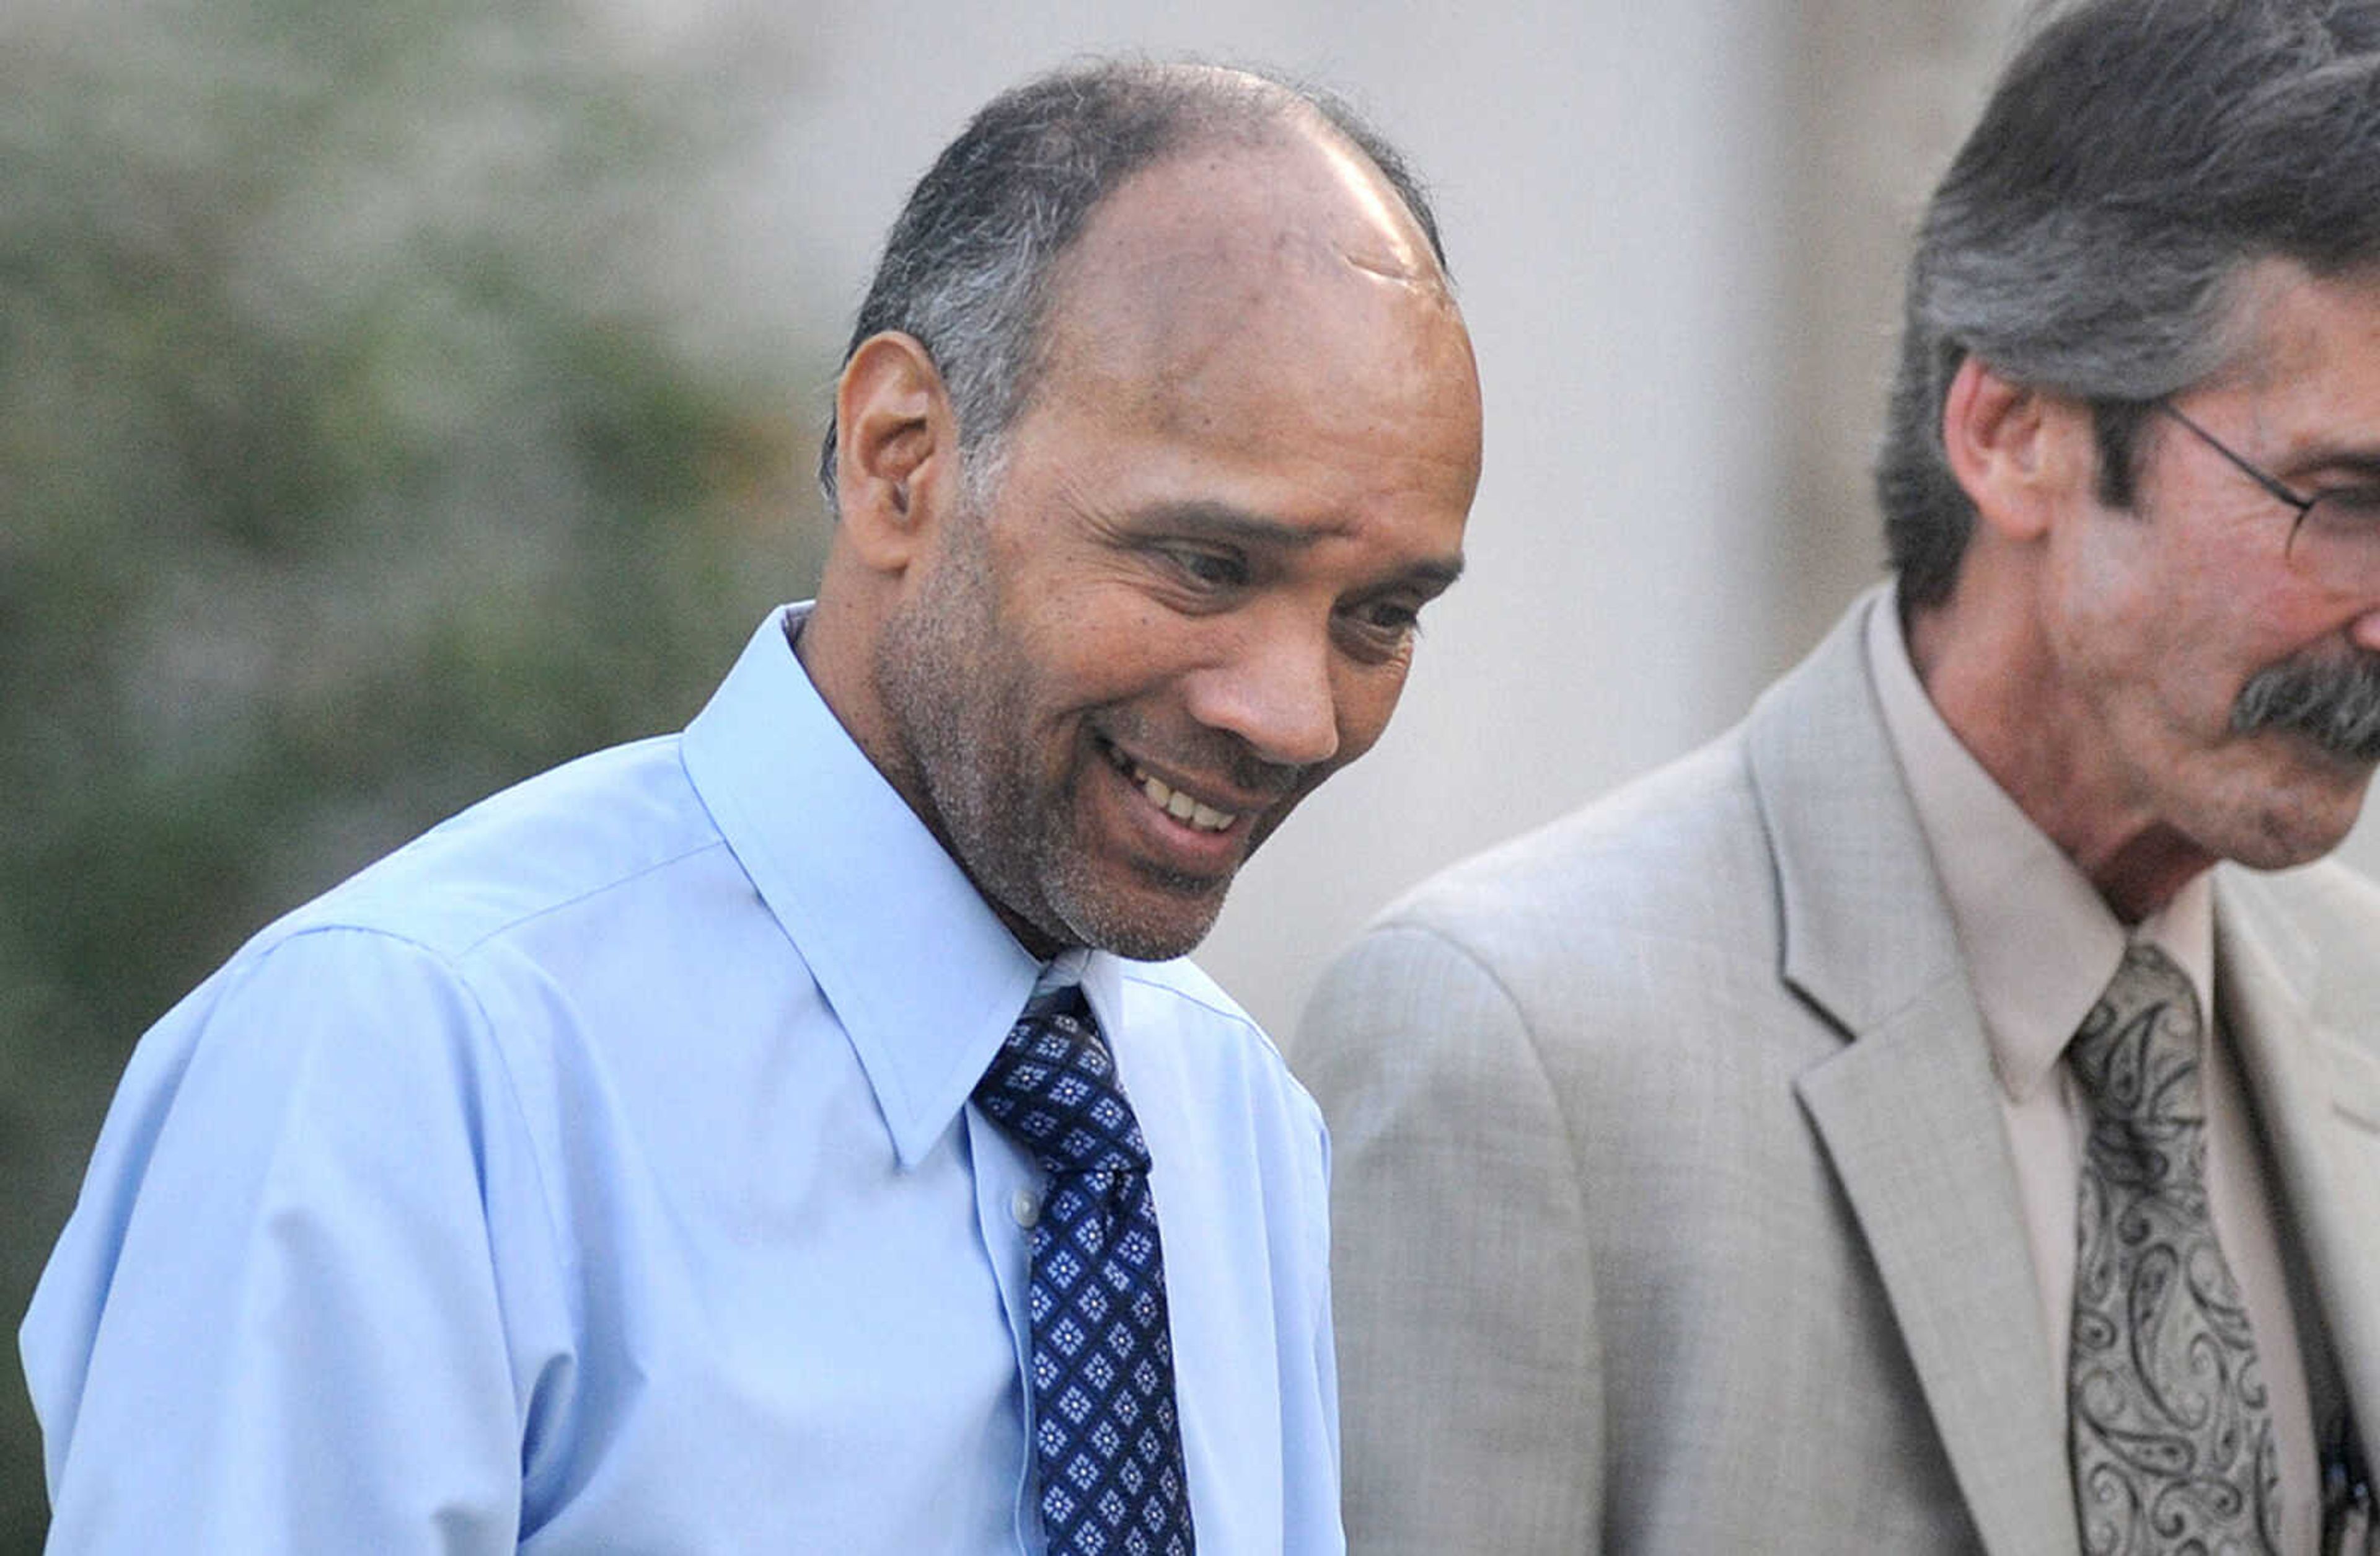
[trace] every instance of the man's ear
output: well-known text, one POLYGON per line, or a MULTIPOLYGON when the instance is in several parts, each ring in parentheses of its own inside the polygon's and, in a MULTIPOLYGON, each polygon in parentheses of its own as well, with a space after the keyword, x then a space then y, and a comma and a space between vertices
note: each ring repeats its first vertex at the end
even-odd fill
POLYGON ((2077 399, 2014 383, 1971 353, 1960 365, 1944 404, 1942 435, 1949 468, 1977 510, 1980 522, 2011 541, 2037 539, 2072 499, 2094 491, 2096 450, 2089 407, 2077 399))
POLYGON ((912 561, 957 492, 959 459, 956 419, 943 379, 921 343, 905 333, 887 332, 868 338, 852 353, 840 376, 836 395, 838 540, 868 567, 898 573, 912 561))

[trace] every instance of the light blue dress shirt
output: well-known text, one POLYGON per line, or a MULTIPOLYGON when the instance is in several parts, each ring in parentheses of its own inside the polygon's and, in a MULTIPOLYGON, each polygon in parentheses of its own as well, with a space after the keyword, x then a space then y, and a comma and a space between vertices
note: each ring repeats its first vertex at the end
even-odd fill
MULTIPOLYGON (((23 1325, 22 1356, 45 1437, 55 1550, 79 1552, 880 1552, 900 1556, 1042 1550, 1029 1485, 1026 1236, 1043 1183, 967 1096, 1041 972, 819 699, 772 617, 686 733, 592 755, 480 804, 269 928, 150 1031, 129 1064, 79 1201, 23 1325)), ((1207 1556, 1340 1551, 1334 1365, 1327 1288, 1325 1140, 1318 1112, 1253 1023, 1195 968, 1086 954, 1078 968, 1153 1153, 1195 1524, 1207 1556)))

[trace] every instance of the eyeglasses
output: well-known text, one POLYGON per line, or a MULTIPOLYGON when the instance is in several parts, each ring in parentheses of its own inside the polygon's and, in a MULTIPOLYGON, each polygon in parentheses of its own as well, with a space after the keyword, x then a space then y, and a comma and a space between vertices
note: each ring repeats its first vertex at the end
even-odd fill
POLYGON ((2297 516, 2284 547, 2284 556, 2326 581, 2352 587, 2380 588, 2380 482, 2326 488, 2308 494, 2298 492, 2227 445, 2166 398, 2152 401, 2154 407, 2176 421, 2267 493, 2294 510, 2297 516))

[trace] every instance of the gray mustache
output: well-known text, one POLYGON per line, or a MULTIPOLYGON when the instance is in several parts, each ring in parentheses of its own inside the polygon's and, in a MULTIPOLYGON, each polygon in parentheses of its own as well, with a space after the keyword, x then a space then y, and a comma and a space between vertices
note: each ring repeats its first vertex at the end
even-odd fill
POLYGON ((2344 660, 2292 659, 2269 667, 2252 677, 2236 699, 2229 723, 2233 733, 2245 734, 2271 727, 2301 732, 2335 755, 2364 762, 2380 761, 2380 654, 2362 652, 2344 660))

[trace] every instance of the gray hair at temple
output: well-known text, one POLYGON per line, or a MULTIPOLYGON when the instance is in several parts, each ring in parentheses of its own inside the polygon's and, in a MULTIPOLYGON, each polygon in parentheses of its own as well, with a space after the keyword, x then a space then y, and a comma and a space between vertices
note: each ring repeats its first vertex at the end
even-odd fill
POLYGON ((2135 440, 2154 401, 2205 379, 2235 350, 2235 281, 2254 262, 2279 256, 2333 276, 2380 261, 2380 0, 2089 0, 2045 8, 1929 203, 1910 269, 1902 346, 1876 477, 1888 549, 1906 606, 1927 607, 1950 594, 1975 517, 1946 461, 1940 425, 1950 381, 1971 353, 2011 382, 2089 401, 2094 411, 2101 499, 2120 508, 2133 500, 2135 440))
MULTIPOLYGON (((907 333, 922 344, 941 372, 953 402, 968 480, 978 484, 996 468, 999 439, 1026 406, 1034 388, 1055 267, 1101 201, 1135 174, 1173 154, 1217 142, 1258 144, 1318 117, 1369 160, 1411 213, 1443 271, 1445 257, 1434 213, 1404 159, 1342 101, 1318 89, 1245 70, 1116 59, 1061 70, 1008 91, 984 107, 919 180, 893 227, 845 351, 845 360, 869 337, 888 330, 907 333)), ((837 432, 831 410, 817 473, 831 513, 834 511, 837 432)))

